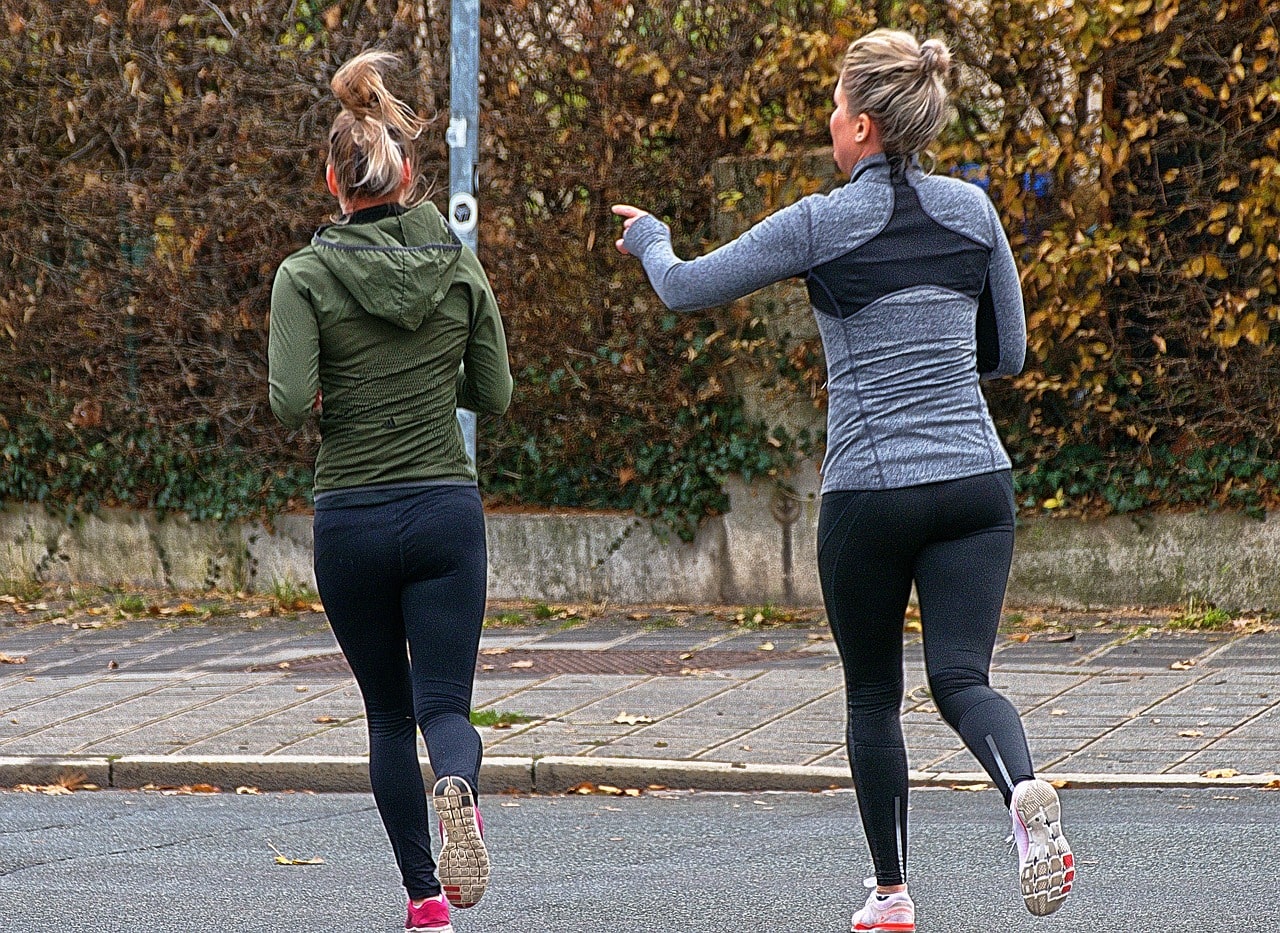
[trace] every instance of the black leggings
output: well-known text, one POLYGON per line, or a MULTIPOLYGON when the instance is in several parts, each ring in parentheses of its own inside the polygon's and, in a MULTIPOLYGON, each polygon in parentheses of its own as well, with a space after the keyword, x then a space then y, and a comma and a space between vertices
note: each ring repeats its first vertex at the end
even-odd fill
POLYGON ((900 717, 903 694, 903 623, 913 581, 919 598, 927 673, 932 696, 943 718, 960 736, 1008 800, 1014 783, 1034 777, 1031 757, 1016 708, 989 686, 989 670, 1012 556, 1015 515, 1010 472, 1006 471, 893 490, 836 492, 823 495, 818 532, 818 563, 826 611, 843 663, 847 693, 849 757, 863 823, 880 885, 898 885, 906 881, 908 765, 900 717))
POLYGON ((426 794, 418 761, 416 729, 421 728, 434 774, 462 776, 476 790, 482 755, 481 739, 469 720, 476 661, 485 607, 487 560, 483 512, 476 488, 463 486, 435 486, 410 492, 390 503, 351 507, 317 507, 314 524, 315 576, 329 621, 362 693, 369 729, 371 786, 409 896, 416 899, 438 895, 440 888, 431 851, 426 794))

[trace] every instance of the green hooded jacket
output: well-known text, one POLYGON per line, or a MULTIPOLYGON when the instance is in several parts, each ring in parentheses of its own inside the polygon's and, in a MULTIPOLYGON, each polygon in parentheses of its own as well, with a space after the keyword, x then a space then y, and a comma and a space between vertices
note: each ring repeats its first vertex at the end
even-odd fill
POLYGON ((510 403, 512 385, 503 326, 492 290, 476 255, 458 241, 434 205, 428 202, 407 211, 394 206, 359 211, 344 224, 320 228, 309 245, 286 258, 277 271, 272 292, 269 332, 270 408, 285 426, 297 429, 314 412, 321 391, 320 422, 322 441, 315 467, 315 492, 382 484, 421 481, 476 482, 454 411, 458 406, 482 413, 503 414, 510 403))

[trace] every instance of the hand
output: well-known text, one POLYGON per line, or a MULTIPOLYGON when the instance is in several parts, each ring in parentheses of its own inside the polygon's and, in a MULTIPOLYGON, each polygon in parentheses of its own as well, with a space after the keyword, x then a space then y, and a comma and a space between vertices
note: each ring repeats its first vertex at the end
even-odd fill
POLYGON ((612 206, 612 213, 624 218, 623 229, 623 238, 619 238, 615 244, 619 252, 625 255, 631 255, 625 247, 624 239, 627 232, 636 219, 643 216, 647 216, 648 212, 633 206, 621 204, 612 206))
POLYGON ((322 390, 318 390, 313 401, 312 409, 315 414, 322 414, 323 410, 323 395, 322 390))

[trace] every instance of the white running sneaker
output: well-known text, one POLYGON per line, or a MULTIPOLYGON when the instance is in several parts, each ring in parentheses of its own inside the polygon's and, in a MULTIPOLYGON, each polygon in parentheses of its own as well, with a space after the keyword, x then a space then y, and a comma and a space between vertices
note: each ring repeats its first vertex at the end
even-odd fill
POLYGON ((882 899, 873 891, 869 896, 865 906, 855 913, 850 926, 853 933, 865 933, 865 931, 893 931, 893 933, 914 933, 916 926, 914 916, 914 905, 907 891, 895 893, 882 899))
POLYGON ((1062 906, 1073 886, 1075 875, 1073 854, 1062 830, 1060 804, 1057 792, 1051 784, 1039 779, 1022 781, 1014 788, 1010 806, 1014 837, 1018 848, 1020 885, 1027 909, 1035 916, 1050 915, 1062 906))
POLYGON ((437 862, 437 874, 446 899, 455 907, 468 908, 479 902, 486 889, 490 872, 490 862, 483 838, 483 822, 472 791, 466 780, 453 776, 444 776, 437 781, 433 790, 433 801, 440 823, 442 846, 437 862))

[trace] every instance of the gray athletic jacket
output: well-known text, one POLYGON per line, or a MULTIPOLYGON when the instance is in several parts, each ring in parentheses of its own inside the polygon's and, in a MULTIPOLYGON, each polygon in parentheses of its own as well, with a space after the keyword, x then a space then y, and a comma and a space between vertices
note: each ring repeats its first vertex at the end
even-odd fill
POLYGON ((979 388, 979 378, 1017 374, 1023 365, 1027 345, 1023 301, 1013 255, 993 205, 980 188, 955 178, 925 175, 918 166, 879 155, 859 161, 848 183, 829 194, 813 194, 763 220, 737 239, 700 258, 681 262, 672 251, 668 226, 648 215, 635 220, 624 238, 627 251, 640 258, 657 295, 673 310, 690 310, 729 302, 779 280, 803 275, 821 334, 828 368, 828 433, 822 492, 901 488, 1008 469, 1010 465, 979 388))

